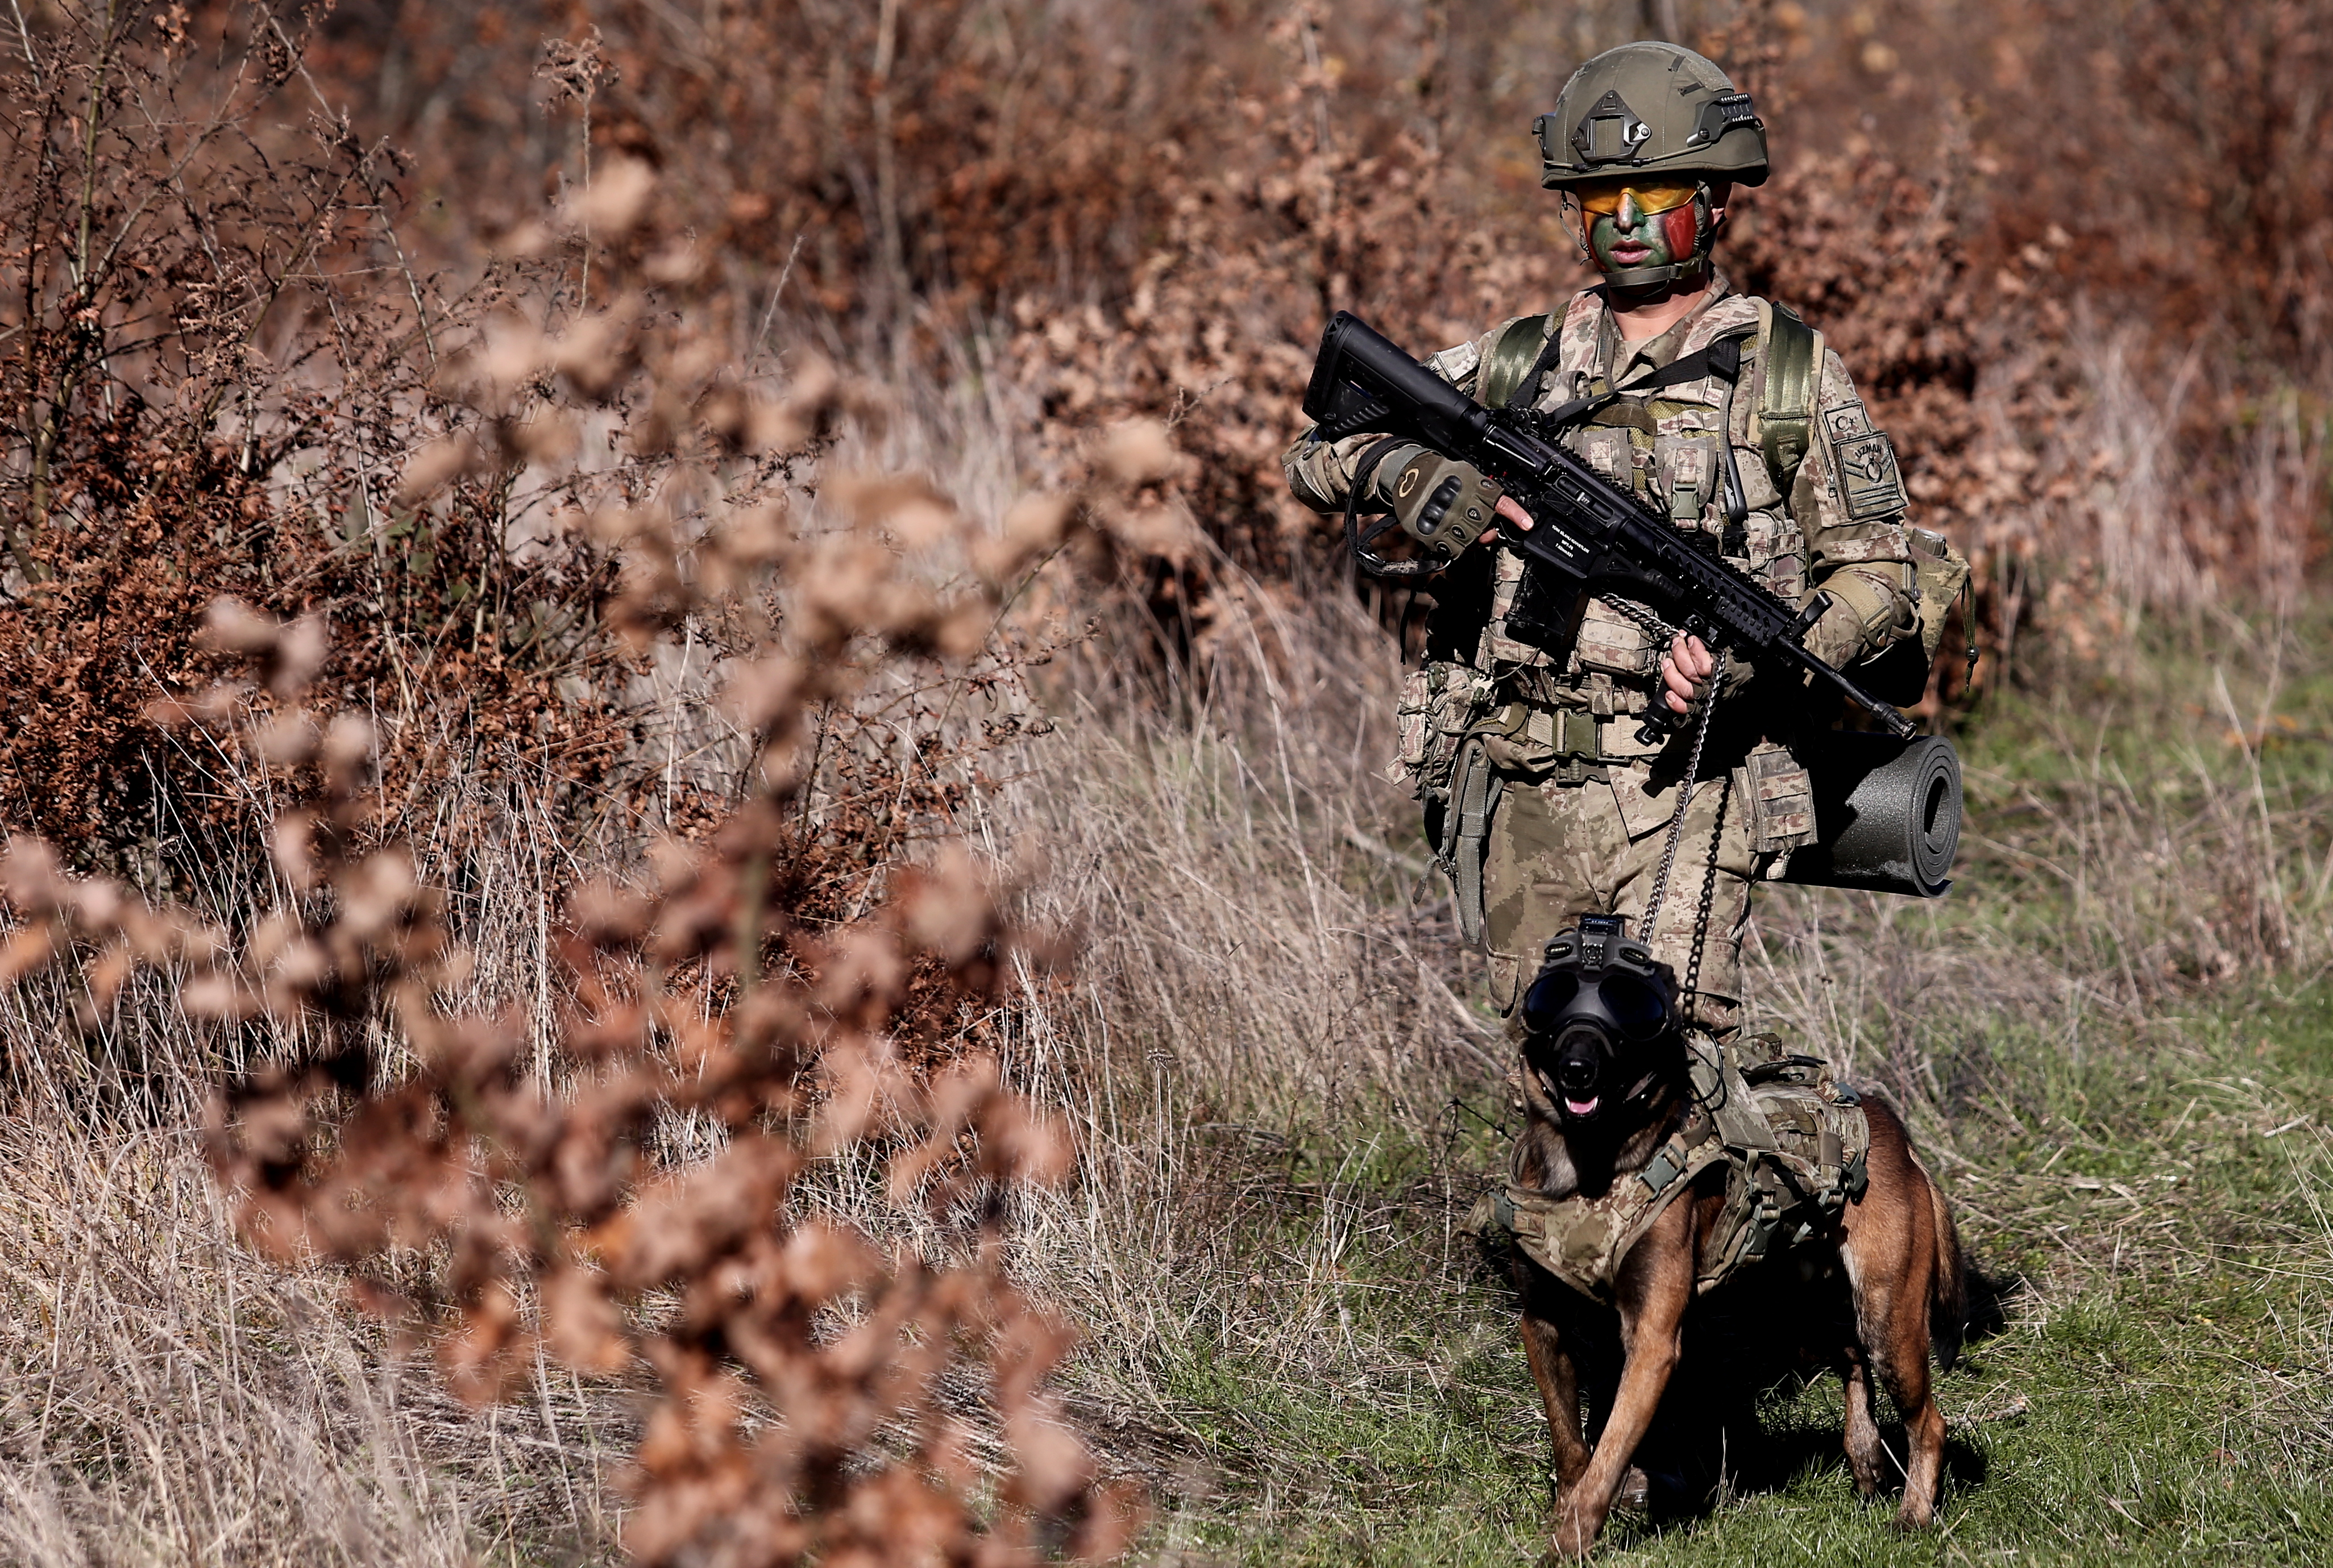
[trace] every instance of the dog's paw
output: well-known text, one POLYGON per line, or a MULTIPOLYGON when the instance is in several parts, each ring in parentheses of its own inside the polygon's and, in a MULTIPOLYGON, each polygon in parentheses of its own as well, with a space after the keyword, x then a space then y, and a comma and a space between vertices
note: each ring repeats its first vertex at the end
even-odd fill
POLYGON ((1911 1534, 1924 1530, 1935 1523, 1935 1510, 1933 1499, 1918 1499, 1907 1494, 1903 1499, 1892 1521, 1893 1527, 1901 1533, 1911 1534))
POLYGON ((1568 1506, 1560 1512, 1556 1523, 1550 1551, 1551 1557, 1557 1562, 1573 1562, 1584 1560, 1591 1551, 1602 1523, 1601 1517, 1591 1518, 1568 1506))
POLYGON ((1625 1472, 1613 1499, 1613 1507, 1628 1510, 1644 1510, 1649 1506, 1652 1494, 1652 1480, 1642 1468, 1632 1465, 1625 1472))

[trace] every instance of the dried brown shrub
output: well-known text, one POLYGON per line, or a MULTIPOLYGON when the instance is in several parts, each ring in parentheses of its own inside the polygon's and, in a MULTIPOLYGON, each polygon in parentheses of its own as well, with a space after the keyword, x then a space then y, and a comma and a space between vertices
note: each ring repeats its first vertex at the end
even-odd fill
MULTIPOLYGON (((1288 437, 1315 333, 1330 310, 1358 307, 1423 348, 1555 302, 1584 279, 1536 186, 1523 129, 1579 57, 1641 26, 1642 6, 1593 3, 1546 18, 1480 4, 1217 4, 1177 10, 1128 5, 732 8, 705 22, 629 3, 589 8, 610 74, 591 89, 590 145, 687 172, 686 220, 719 243, 740 339, 799 311, 842 343, 936 374, 967 358, 1036 400, 1035 433, 1057 454, 1081 453, 1093 426, 1134 414, 1166 420, 1192 462, 1162 497, 1239 563, 1307 588, 1334 547, 1282 497, 1269 458, 1288 437)), ((1714 0, 1671 7, 1679 27, 1754 83, 1776 129, 1778 180, 1743 196, 1728 262, 1742 281, 1800 306, 1845 349, 1901 445, 1927 514, 1977 549, 1996 649, 2054 583, 2134 606, 2281 588, 2313 555, 2324 510, 2328 205, 2309 151, 2326 134, 2323 0, 2229 10, 2200 0, 2159 0, 2116 12, 1969 1, 1940 9, 1714 0)), ((513 7, 499 42, 386 8, 344 11, 331 26, 326 65, 341 90, 478 187, 516 193, 581 177, 581 161, 520 119, 512 91, 542 32, 584 39, 581 15, 513 7), (383 99, 369 87, 387 63, 417 87, 383 99)), ((1217 573, 1172 530, 1129 584, 1172 642, 1205 637, 1217 573)))
MULTIPOLYGON (((77 952, 101 1008, 136 961, 184 967, 183 1006, 223 1028, 268 1018, 286 1042, 273 1066, 222 1087, 208 1126, 212 1158, 253 1242, 291 1262, 318 1254, 360 1269, 359 1297, 377 1311, 432 1320, 439 1362, 456 1391, 483 1401, 523 1385, 542 1350, 594 1376, 648 1366, 660 1392, 638 1455, 628 1545, 640 1562, 1030 1561, 1039 1546, 1109 1556, 1131 1527, 1132 1497, 1104 1486, 1042 1382, 1074 1336, 1009 1283, 1001 1233, 1013 1183, 1059 1179, 1067 1155, 1060 1133, 1005 1085, 959 1014, 994 1005, 1014 958, 1048 962, 1051 945, 1012 923, 994 889, 961 853, 926 871, 896 870, 886 899, 852 918, 822 920, 801 889, 833 879, 837 844, 802 832, 782 789, 762 792, 700 846, 672 846, 649 888, 593 887, 578 895, 562 951, 573 981, 553 1040, 532 1041, 523 1017, 453 1015, 440 1000, 465 965, 402 844, 379 845, 370 724, 348 714, 254 734, 263 766, 313 771, 317 793, 277 819, 273 850, 288 897, 239 945, 182 912, 154 910, 110 880, 69 878, 37 840, 14 840, 0 878, 19 925, 4 961, 11 982, 77 952), (794 1185, 837 1157, 881 1166, 892 1201, 930 1212, 946 1246, 911 1251, 793 1208, 794 1185), (947 1384, 972 1371, 1013 1458, 992 1496, 977 1429, 947 1384), (664 1158, 656 1131, 675 1116, 719 1129, 710 1159, 664 1158), (911 1070, 914 1044, 954 1034, 953 1059, 936 1070, 911 1070), (542 1050, 570 1065, 554 1086, 542 1050)), ((244 621, 245 648, 286 664, 300 629, 244 621)), ((773 739, 793 733, 821 683, 809 681, 763 715, 773 739)))
MULTIPOLYGON (((246 840, 254 904, 204 913, 148 900, 115 875, 80 875, 29 829, 111 831, 126 808, 102 791, 41 813, 43 735, 18 745, 4 887, 13 922, 0 980, 61 984, 95 1030, 139 968, 169 976, 218 1073, 207 1147, 253 1244, 347 1267, 364 1303, 427 1335, 452 1387, 480 1401, 505 1395, 542 1353, 658 1391, 636 1462, 628 1545, 642 1562, 1009 1561, 1113 1554, 1137 1516, 1066 1425, 1046 1378, 1074 1336, 1012 1284, 1003 1239, 1017 1186, 1062 1175, 1062 1134, 1003 1081, 994 1029, 1056 960, 1058 942, 1015 922, 1013 879, 974 864, 953 821, 984 788, 979 757, 1027 725, 1012 647, 992 645, 1002 595, 1149 469, 1138 440, 1091 495, 1029 503, 993 536, 915 475, 831 472, 837 427, 882 412, 868 383, 803 359, 775 394, 726 353, 695 237, 645 164, 614 159, 505 243, 509 255, 456 297, 403 269, 379 204, 283 213, 186 197, 155 242, 191 270, 238 237, 307 312, 279 340, 314 353, 277 364, 248 352, 211 381, 166 279, 121 294, 173 323, 156 344, 72 338, 85 285, 41 270, 48 186, 20 206, 34 310, 18 326, 27 496, 14 591, 34 724, 111 728, 79 767, 110 789, 170 737, 246 840), (682 632, 724 672, 723 758, 665 778, 665 837, 639 868, 574 889, 548 1007, 456 1005, 470 971, 412 833, 455 771, 503 756, 577 783, 643 783, 637 759, 610 756, 638 708, 621 684, 682 632), (840 1171, 873 1181, 897 1223, 886 1233, 821 1207, 840 1171), (184 396, 144 424, 132 377, 184 396), (331 238, 287 261, 275 245, 313 228, 331 238)), ((33 65, 77 61, 83 98, 45 77, 60 120, 185 85, 172 17, 140 14, 132 27, 42 35, 33 65)), ((126 205, 91 220, 135 227, 165 156, 198 193, 230 190, 242 166, 99 128, 73 168, 121 173, 126 205)), ((256 54, 271 89, 297 74, 297 46, 260 13, 256 54)), ((219 141, 274 167, 256 123, 264 98, 220 119, 219 141)), ((245 344, 270 319, 241 294, 245 344)))
POLYGON ((421 774, 456 756, 489 772, 515 761, 589 779, 625 729, 618 711, 561 676, 605 664, 591 639, 591 604, 605 574, 593 551, 557 540, 514 556, 504 526, 514 462, 505 457, 461 505, 431 515, 396 506, 386 464, 424 419, 438 330, 393 228, 401 168, 393 151, 319 110, 300 72, 302 40, 258 9, 241 53, 189 34, 183 7, 59 8, 0 58, 7 156, 0 180, 0 401, 6 445, 0 464, 0 810, 12 826, 45 834, 83 862, 184 887, 191 863, 248 853, 266 815, 149 722, 149 709, 203 688, 220 667, 201 639, 206 607, 219 593, 331 628, 314 676, 345 703, 382 712, 391 802, 408 802, 421 774))

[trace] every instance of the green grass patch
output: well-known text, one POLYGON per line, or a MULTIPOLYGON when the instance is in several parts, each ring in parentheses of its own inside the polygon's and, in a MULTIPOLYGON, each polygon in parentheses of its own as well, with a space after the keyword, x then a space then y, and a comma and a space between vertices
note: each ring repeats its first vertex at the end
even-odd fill
MULTIPOLYGON (((1942 904, 1890 911, 1839 903, 1826 942, 1947 953, 1948 989, 1914 998, 1891 982, 1863 1000, 1871 1026, 1856 1059, 1899 1096, 1959 1215, 1988 1318, 1938 1394, 1954 1429, 1939 1526, 1908 1537, 1857 1498, 1840 1452, 1840 1388, 1830 1376, 1768 1394, 1755 1482, 1703 1511, 1613 1520, 1600 1554, 1621 1564, 2333 1562, 2333 984, 2292 980, 2323 962, 2333 758, 2333 641, 2284 628, 2161 637, 2109 667, 2055 674, 2044 691, 1999 696, 1963 737, 1973 813, 1960 890, 1942 904)), ((1291 1128, 1265 1160, 1231 1151, 1215 1181, 1235 1219, 1220 1267, 1241 1276, 1240 1304, 1203 1331, 1150 1350, 1189 1454, 1150 1538, 1157 1558, 1248 1563, 1507 1564, 1540 1556, 1552 1502, 1545 1423, 1514 1333, 1510 1293, 1453 1224, 1503 1162, 1509 1112, 1486 1085, 1431 1139, 1385 1126, 1291 1128)))
MULTIPOLYGON (((1621 1563, 2322 1562, 2333 1544, 2333 1383, 2327 1304, 2333 1292, 2333 1142, 2322 1122, 2333 1097, 2333 995, 2322 986, 2294 999, 2261 990, 2098 1042, 2080 1068, 2014 1035, 1990 1047, 1997 1112, 1960 1127, 1961 1163, 1944 1173, 1976 1259, 1999 1294, 1999 1319, 1939 1385, 1954 1430, 1941 1525, 1907 1537, 1857 1498, 1839 1452, 1839 1389, 1832 1377, 1769 1396, 1763 1423, 1783 1460, 1777 1483, 1678 1519, 1616 1518, 1602 1555, 1621 1563)), ((1249 1563, 1509 1563, 1538 1555, 1551 1501, 1545 1430, 1502 1287, 1442 1241, 1446 1206, 1416 1185, 1341 1190, 1369 1245, 1350 1248, 1312 1364, 1199 1339, 1183 1347, 1168 1382, 1189 1435, 1208 1457, 1224 1489, 1174 1504, 1153 1535, 1161 1555, 1249 1563)), ((1292 1200, 1281 1207, 1291 1239, 1316 1219, 1292 1200)), ((1308 1156, 1298 1152, 1280 1177, 1300 1192, 1308 1156)))

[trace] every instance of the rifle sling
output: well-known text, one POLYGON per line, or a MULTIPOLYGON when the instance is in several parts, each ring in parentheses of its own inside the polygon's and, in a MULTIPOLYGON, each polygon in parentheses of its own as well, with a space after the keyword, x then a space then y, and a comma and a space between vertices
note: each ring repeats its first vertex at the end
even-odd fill
POLYGON ((1358 568, 1369 576, 1384 578, 1422 577, 1433 569, 1425 561, 1387 561, 1375 557, 1367 546, 1387 525, 1379 524, 1367 540, 1359 533, 1359 523, 1363 492, 1374 486, 1376 471, 1385 457, 1397 447, 1408 444, 1407 436, 1387 435, 1373 442, 1359 454, 1349 486, 1344 513, 1346 544, 1358 568))
POLYGON ((1570 401, 1541 416, 1543 425, 1558 428, 1583 421, 1615 401, 1713 376, 1731 385, 1739 378, 1742 359, 1742 342, 1754 329, 1719 338, 1695 353, 1685 356, 1625 386, 1570 401))
POLYGON ((1489 830, 1506 785, 1486 752, 1481 734, 1474 734, 1463 741, 1453 777, 1445 864, 1453 883, 1455 912, 1462 941, 1471 946, 1482 943, 1486 914, 1483 874, 1489 830))

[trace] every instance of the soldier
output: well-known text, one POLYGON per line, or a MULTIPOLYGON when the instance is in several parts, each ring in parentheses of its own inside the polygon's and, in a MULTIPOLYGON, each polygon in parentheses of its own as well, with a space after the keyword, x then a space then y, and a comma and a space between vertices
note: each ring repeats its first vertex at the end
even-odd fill
MULTIPOLYGON (((1435 370, 1481 402, 1572 416, 1565 443, 1696 540, 1794 604, 1830 596, 1807 646, 1840 669, 1872 656, 1916 628, 1917 589, 1894 455, 1870 423, 1840 358, 1788 309, 1733 291, 1711 259, 1734 186, 1762 184, 1768 171, 1764 129, 1751 102, 1709 59, 1669 43, 1643 42, 1611 49, 1579 68, 1538 127, 1545 186, 1561 193, 1582 249, 1604 276, 1557 314, 1521 318, 1431 359, 1435 370), (1725 337, 1741 343, 1739 371, 1728 379, 1704 350, 1725 337)), ((1439 578, 1422 668, 1408 675, 1400 703, 1400 767, 1426 806, 1428 831, 1455 886, 1461 932, 1488 951, 1494 1002, 1512 1017, 1543 942, 1589 913, 1620 913, 1639 928, 1671 842, 1676 850, 1649 944, 1676 971, 1683 1017, 1721 1040, 1737 1033, 1743 993, 1740 950, 1752 886, 1813 836, 1809 776, 1786 746, 1791 706, 1637 604, 1598 597, 1570 607, 1567 635, 1524 639, 1515 610, 1525 562, 1492 531, 1439 578), (1679 834, 1668 831, 1701 704, 1715 700, 1696 787, 1679 834), (1639 716, 1657 702, 1682 717, 1670 736, 1638 739, 1639 716)), ((1320 511, 1392 512, 1406 523, 1454 492, 1490 502, 1520 529, 1531 520, 1480 473, 1410 443, 1365 435, 1327 444, 1308 432, 1283 458, 1294 495, 1320 511)))

